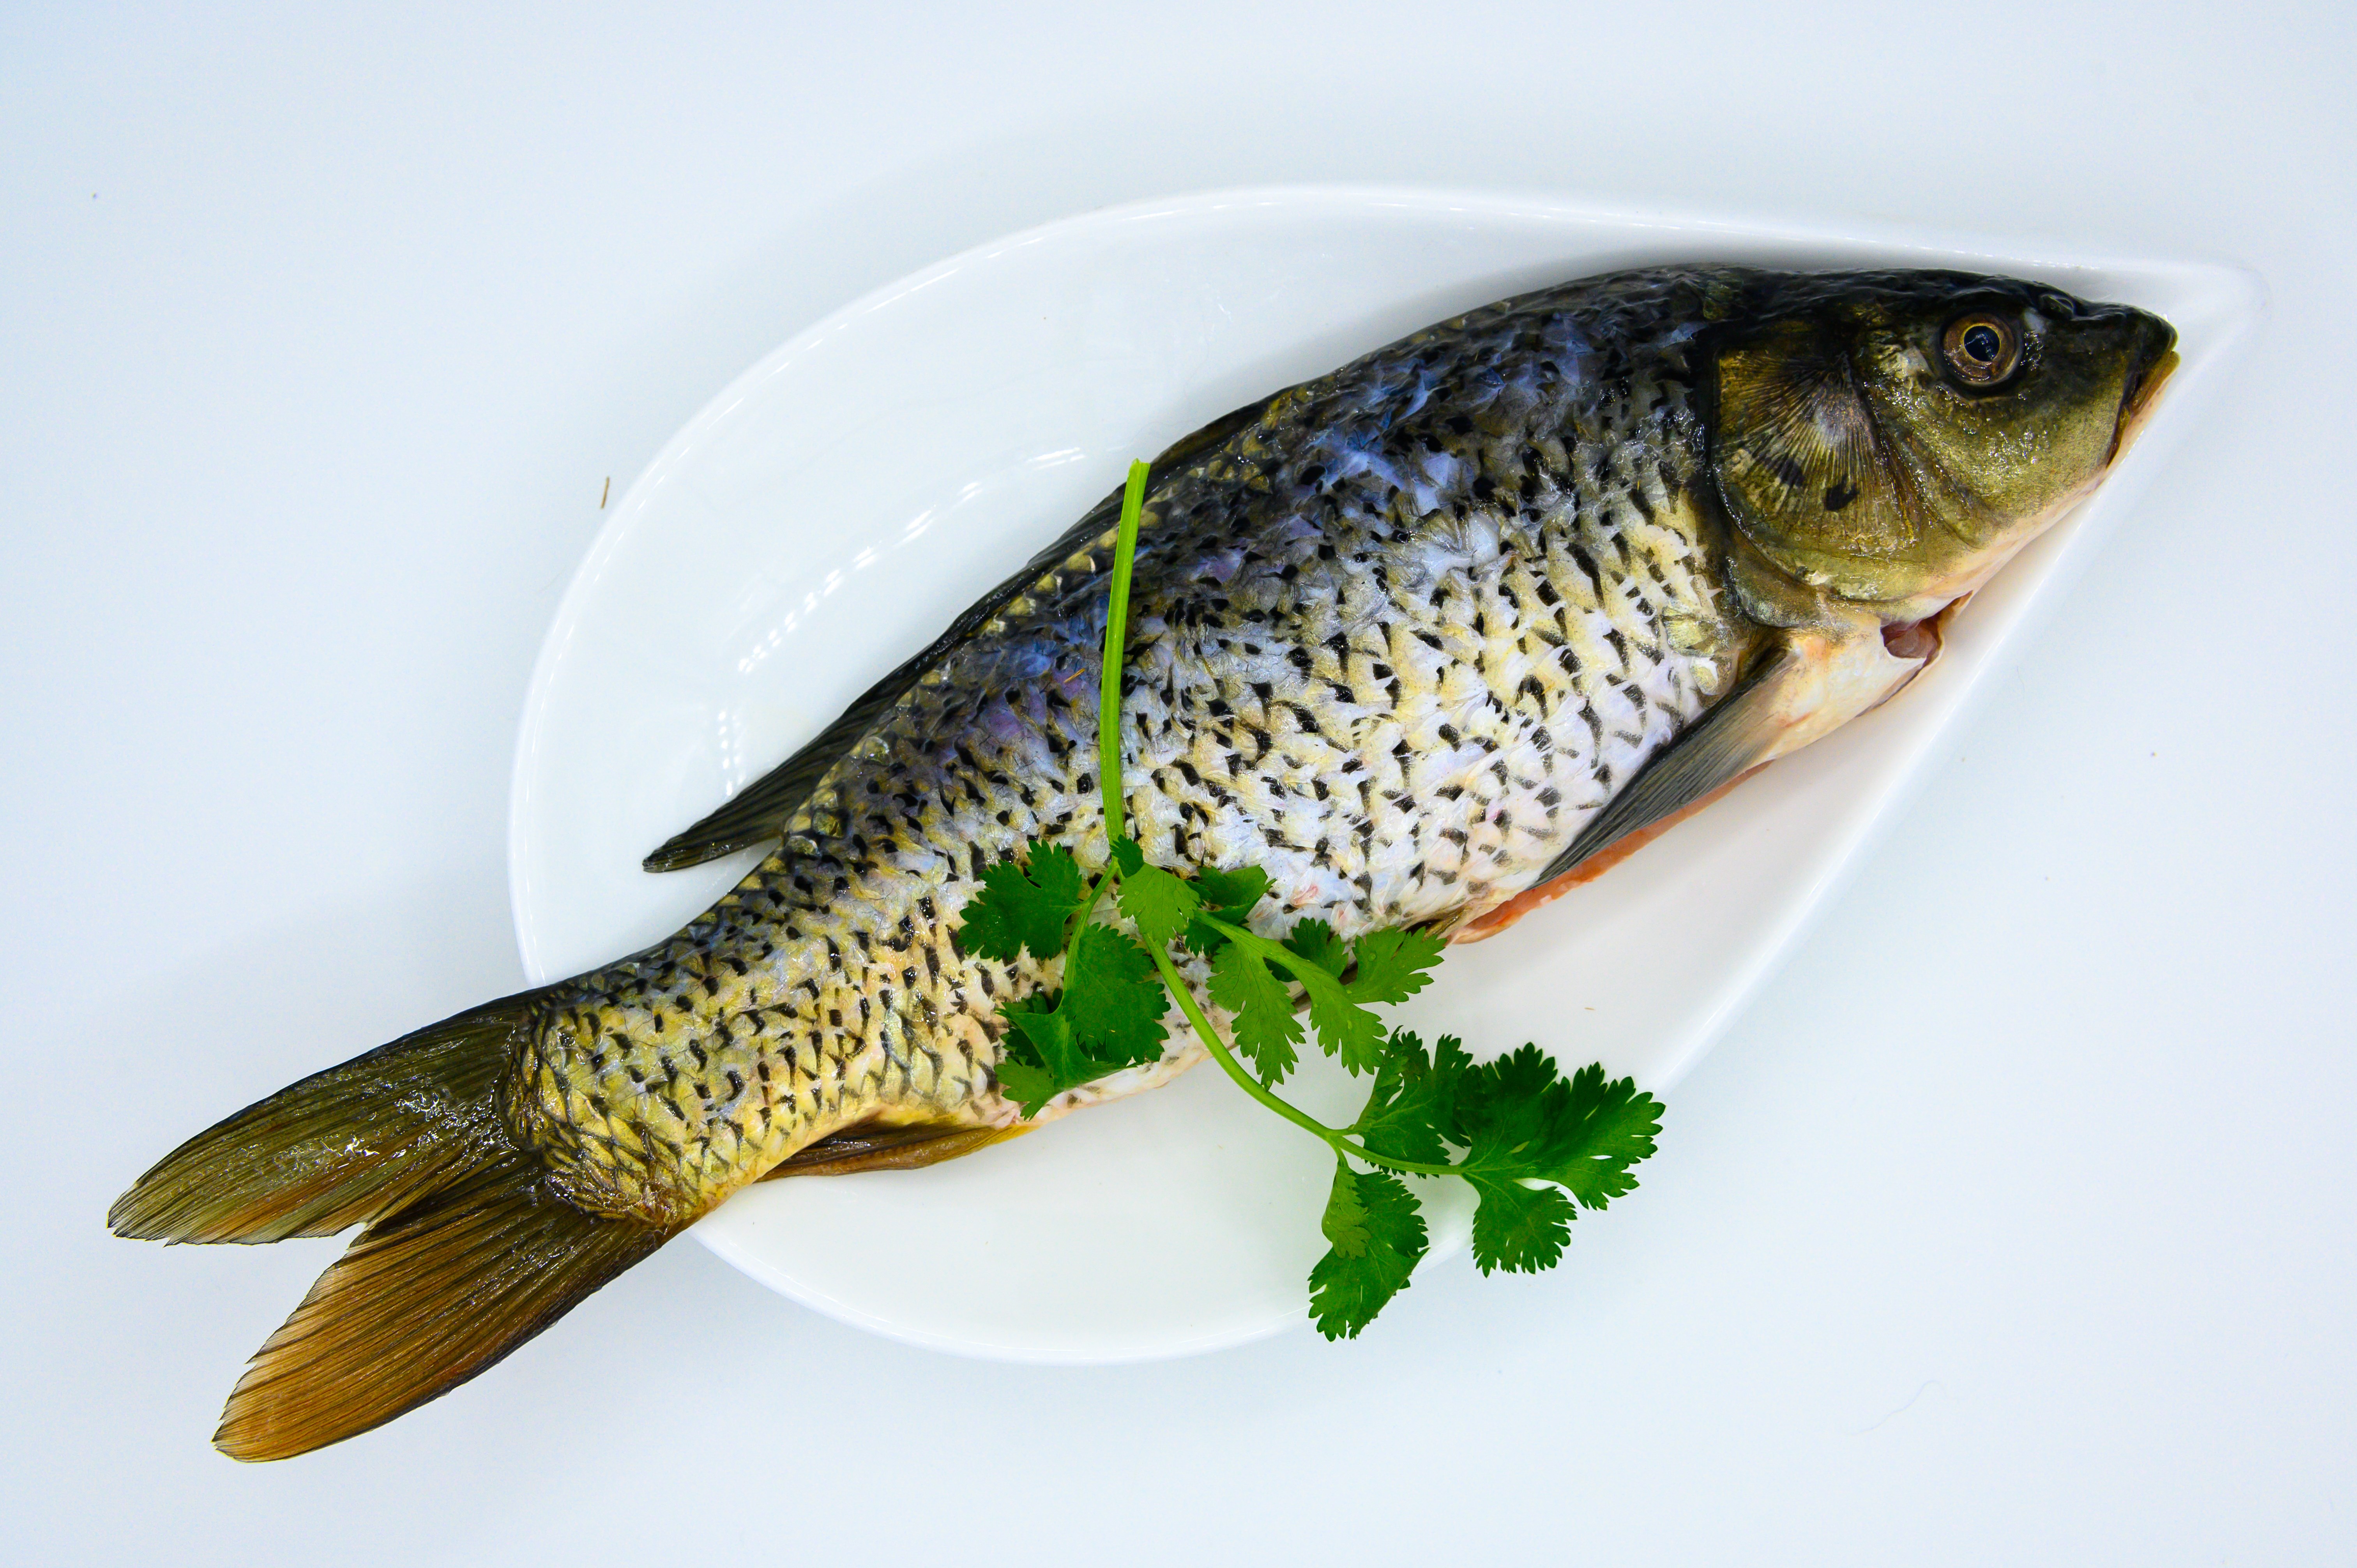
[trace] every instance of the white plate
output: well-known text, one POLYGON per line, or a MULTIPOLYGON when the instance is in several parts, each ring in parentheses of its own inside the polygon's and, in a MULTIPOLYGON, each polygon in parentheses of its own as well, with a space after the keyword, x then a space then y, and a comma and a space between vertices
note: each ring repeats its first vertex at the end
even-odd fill
MULTIPOLYGON (((566 594, 540 658, 523 718, 511 806, 511 885, 523 963, 536 983, 579 972, 662 938, 708 905, 759 858, 752 853, 661 877, 638 869, 643 854, 759 775, 1117 483, 1127 463, 1255 396, 1321 372, 1429 322, 1534 286, 1644 262, 1953 265, 2046 279, 2083 296, 2144 305, 2179 328, 2183 365, 2150 428, 2094 501, 2013 565, 1960 618, 1942 663, 1899 702, 1772 769, 1619 868, 1485 944, 1456 950, 1406 1019, 1443 1020, 1481 1054, 1534 1038, 1572 1065, 1597 1059, 1658 1090, 1682 1075, 1786 952, 2029 609, 2065 581, 2191 418, 2260 309, 2256 280, 2233 269, 1597 209, 1545 199, 1365 188, 1283 188, 1206 195, 1116 208, 1019 234, 942 263, 842 310, 769 355, 687 425, 624 496, 566 594), (1683 993, 1650 982, 1654 953, 1673 940, 1706 983, 1683 993)), ((844 1320, 923 1345, 1015 1359, 1105 1362, 1241 1343, 1302 1319, 1329 1161, 1323 1147, 1262 1112, 1208 1067, 1159 1091, 1084 1112, 1016 1144, 927 1171, 772 1183, 747 1191, 694 1229, 705 1243, 759 1281, 844 1320)), ((1309 1107, 1340 1112, 1352 1092, 1322 1061, 1295 1084, 1309 1107)), ((1462 1247, 1463 1209, 1440 1205, 1434 1259, 1462 1247)))

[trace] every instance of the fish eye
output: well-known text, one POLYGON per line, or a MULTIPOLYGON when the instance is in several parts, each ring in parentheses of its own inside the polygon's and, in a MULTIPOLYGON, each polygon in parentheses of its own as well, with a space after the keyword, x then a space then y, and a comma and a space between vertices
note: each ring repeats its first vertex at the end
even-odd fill
POLYGON ((1953 373, 1968 387, 1984 391, 2000 385, 2012 376, 2020 363, 2021 331, 2018 324, 2007 317, 1977 311, 1957 317, 1945 328, 1943 343, 1944 356, 1953 373))

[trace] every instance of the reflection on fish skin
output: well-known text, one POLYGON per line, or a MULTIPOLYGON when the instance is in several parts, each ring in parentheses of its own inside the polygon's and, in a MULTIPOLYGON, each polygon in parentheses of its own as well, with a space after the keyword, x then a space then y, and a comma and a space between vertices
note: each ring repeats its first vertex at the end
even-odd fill
MULTIPOLYGON (((1263 867, 1274 889, 1256 923, 1318 916, 1344 936, 1407 924, 1481 935, 1738 779, 1890 696, 1923 665, 1945 613, 2098 481, 2173 362, 2166 323, 2023 282, 1932 272, 1793 274, 1695 266, 1580 280, 1468 313, 1238 411, 1178 444, 1153 466, 1136 559, 1120 725, 1129 828, 1156 865, 1263 867)), ((1037 964, 963 955, 952 934, 984 869, 1032 838, 1067 842, 1089 866, 1103 860, 1094 714, 1115 504, 1109 499, 777 769, 649 858, 661 870, 763 843, 772 853, 731 892, 673 939, 593 972, 473 1010, 295 1085, 191 1140, 143 1177, 109 1215, 118 1234, 180 1240, 266 1240, 367 1227, 258 1356, 231 1398, 217 1443, 238 1458, 284 1457, 364 1431, 475 1375, 740 1187, 775 1174, 914 1165, 981 1148, 1017 1124, 996 1081, 999 1004, 1054 980, 1037 964)), ((1168 1058, 1060 1096, 1039 1120, 1164 1082, 1195 1058, 1182 1044, 1168 1058)))

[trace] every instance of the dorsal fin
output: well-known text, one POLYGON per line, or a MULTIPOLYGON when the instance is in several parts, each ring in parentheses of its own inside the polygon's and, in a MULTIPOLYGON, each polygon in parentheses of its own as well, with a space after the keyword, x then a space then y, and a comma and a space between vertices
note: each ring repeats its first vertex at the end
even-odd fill
MULTIPOLYGON (((779 837, 824 775, 944 656, 1048 572, 1092 542, 1110 535, 1117 523, 1123 491, 1117 489, 1018 571, 970 607, 931 645, 885 676, 788 759, 646 857, 641 865, 649 872, 674 871, 779 837)), ((1207 424, 1166 449, 1150 466, 1149 492, 1178 467, 1258 421, 1274 399, 1263 398, 1207 424)))

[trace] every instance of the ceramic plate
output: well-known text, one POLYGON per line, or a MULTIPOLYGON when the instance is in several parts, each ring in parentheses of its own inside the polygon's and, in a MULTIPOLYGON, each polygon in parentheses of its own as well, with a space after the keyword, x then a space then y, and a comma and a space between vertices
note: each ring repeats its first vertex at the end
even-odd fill
MULTIPOLYGON (((1362 188, 1284 188, 1205 195, 1120 207, 1018 234, 942 263, 843 309, 771 353, 689 424, 626 493, 565 596, 538 662, 522 724, 511 806, 511 878, 520 947, 535 983, 579 972, 662 938, 708 905, 756 862, 754 852, 661 877, 640 870, 640 856, 772 766, 1117 483, 1127 464, 1254 397, 1321 372, 1424 325, 1505 295, 1609 268, 1656 262, 1949 265, 2018 274, 2158 311, 2179 328, 2183 365, 2149 429, 2097 498, 2016 563, 1960 617, 1942 663, 1893 704, 1774 768, 1616 869, 1488 942, 1457 950, 1405 1021, 1443 1020, 1481 1054, 1535 1039, 1572 1065, 1597 1059, 1658 1090, 1683 1074, 1787 951, 2033 607, 2056 594, 2188 425, 2259 308, 2255 280, 2223 266, 2079 257, 2046 249, 1598 209, 1556 199, 1362 188), (1648 981, 1652 954, 1674 940, 1707 984, 1676 991, 1648 981)), ((1208 1066, 1161 1090, 1081 1113, 1032 1137, 931 1170, 761 1185, 696 1226, 701 1240, 764 1283, 845 1321, 937 1348, 1024 1360, 1103 1362, 1236 1344, 1301 1321, 1330 1162, 1322 1146, 1259 1110, 1208 1066)), ((1349 1081, 1318 1060, 1294 1090, 1308 1107, 1348 1115, 1349 1081)), ((1463 1247, 1465 1210, 1441 1202, 1430 1268, 1463 1247)))

